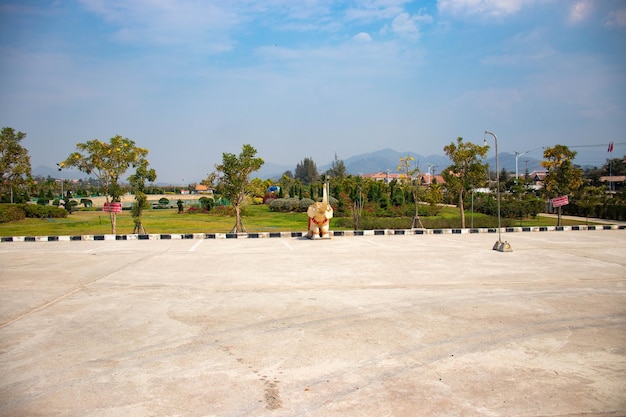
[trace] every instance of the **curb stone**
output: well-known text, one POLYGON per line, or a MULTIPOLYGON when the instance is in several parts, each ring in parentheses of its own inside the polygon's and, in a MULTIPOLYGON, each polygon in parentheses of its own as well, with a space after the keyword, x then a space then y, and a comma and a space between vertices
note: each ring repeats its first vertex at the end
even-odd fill
MULTIPOLYGON (((71 235, 49 236, 18 236, 0 237, 0 242, 51 242, 74 241, 151 240, 211 239, 231 239, 304 238, 307 232, 252 232, 250 233, 204 233, 182 234, 129 234, 71 235)), ((379 236, 396 235, 403 236, 407 235, 454 234, 497 233, 498 228, 482 228, 464 229, 454 228, 452 229, 386 229, 364 230, 350 230, 330 231, 333 237, 379 236)), ((527 227, 511 227, 501 228, 501 233, 563 231, 587 231, 610 230, 626 230, 626 225, 577 225, 575 226, 549 226, 527 227)))

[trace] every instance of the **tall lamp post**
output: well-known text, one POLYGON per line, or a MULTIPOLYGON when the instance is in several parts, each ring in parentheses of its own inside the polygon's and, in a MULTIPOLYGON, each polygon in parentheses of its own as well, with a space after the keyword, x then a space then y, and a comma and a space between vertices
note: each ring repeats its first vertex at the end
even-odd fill
MULTIPOLYGON (((508 242, 502 242, 501 237, 501 226, 500 193, 500 173, 499 168, 498 145, 497 136, 493 133, 485 130, 485 135, 488 134, 494 137, 495 142, 496 162, 496 169, 497 191, 497 204, 498 226, 498 241, 494 244, 493 249, 502 252, 512 252, 512 248, 508 242)), ((484 139, 485 145, 487 144, 486 138, 484 139)))
MULTIPOLYGON (((61 204, 64 200, 64 197, 63 176, 61 173, 61 180, 60 178, 61 186, 61 199, 59 200, 61 204)), ((57 163, 59 173, 60 172, 62 171, 62 165, 59 163, 57 163)))

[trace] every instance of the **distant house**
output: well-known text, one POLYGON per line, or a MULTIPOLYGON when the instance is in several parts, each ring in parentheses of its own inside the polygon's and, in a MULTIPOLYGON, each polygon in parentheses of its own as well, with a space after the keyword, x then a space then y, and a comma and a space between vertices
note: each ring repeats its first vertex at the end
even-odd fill
POLYGON ((537 171, 537 170, 528 174, 528 178, 532 181, 536 183, 539 182, 543 182, 548 172, 546 171, 537 171))
POLYGON ((620 190, 626 187, 626 176, 621 175, 623 176, 601 176, 600 178, 600 182, 605 183, 608 185, 610 191, 620 190))
POLYGON ((208 194, 212 195, 213 194, 213 190, 206 186, 201 184, 196 184, 194 190, 194 194, 208 194))
POLYGON ((400 181, 404 178, 404 174, 397 173, 383 172, 376 172, 378 173, 366 174, 360 175, 364 178, 369 178, 375 181, 381 181, 388 184, 395 179, 400 181))
MULTIPOLYGON (((406 175, 402 173, 378 172, 377 173, 367 174, 360 175, 364 178, 369 178, 375 181, 379 181, 383 182, 387 184, 394 180, 401 182, 405 181, 406 175)), ((421 185, 429 185, 434 182, 441 184, 445 184, 445 181, 441 175, 420 174, 419 177, 421 185)))
POLYGON ((429 185, 435 183, 440 184, 444 184, 446 183, 442 175, 432 175, 428 173, 426 174, 421 174, 420 177, 421 185, 429 185))

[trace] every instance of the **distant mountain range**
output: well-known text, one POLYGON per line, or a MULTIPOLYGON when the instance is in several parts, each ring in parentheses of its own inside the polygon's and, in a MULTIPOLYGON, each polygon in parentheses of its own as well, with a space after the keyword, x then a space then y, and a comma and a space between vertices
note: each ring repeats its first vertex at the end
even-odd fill
MULTIPOLYGON (((401 157, 412 156, 421 173, 433 172, 438 174, 452 163, 448 156, 436 155, 425 156, 412 152, 399 152, 388 148, 379 151, 353 156, 343 160, 347 173, 354 175, 382 172, 396 172, 401 157)), ((278 179, 288 170, 295 174, 295 166, 290 166, 267 163, 256 173, 256 177, 264 179, 268 178, 278 179)), ((540 161, 531 157, 520 156, 517 161, 519 174, 524 173, 527 168, 529 172, 542 169, 540 161)), ((500 153, 498 162, 500 169, 504 168, 510 172, 515 173, 516 167, 516 158, 514 154, 500 153)), ((317 166, 319 172, 323 173, 332 167, 332 162, 317 166)), ((491 170, 495 170, 496 162, 495 156, 487 159, 491 170)))

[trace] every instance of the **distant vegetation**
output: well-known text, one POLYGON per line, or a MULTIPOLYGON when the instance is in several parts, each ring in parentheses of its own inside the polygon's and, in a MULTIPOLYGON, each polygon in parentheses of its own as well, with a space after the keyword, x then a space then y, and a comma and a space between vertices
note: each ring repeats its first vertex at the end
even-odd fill
POLYGON ((98 196, 117 203, 130 193, 134 198, 133 219, 127 211, 119 213, 121 233, 128 233, 127 221, 135 225, 130 230, 151 233, 171 232, 192 233, 197 231, 288 230, 306 229, 306 207, 321 198, 323 184, 328 183, 334 213, 331 228, 362 230, 366 229, 496 227, 499 213, 502 226, 540 224, 539 214, 551 210, 550 200, 567 195, 570 203, 555 210, 560 214, 626 220, 626 164, 622 158, 609 159, 604 166, 584 171, 572 163, 576 153, 561 144, 544 150, 544 172, 531 175, 527 171, 516 178, 506 171, 493 172, 484 161, 490 146, 476 145, 459 138, 444 148, 452 164, 439 170, 442 175, 423 175, 410 155, 400 158, 397 173, 376 178, 365 175, 348 175, 343 161, 336 157, 329 169, 321 174, 312 158, 304 158, 292 171, 286 171, 279 180, 251 178, 263 163, 252 146, 246 144, 239 155, 224 153, 222 164, 200 184, 190 184, 185 187, 160 187, 155 185, 156 172, 148 167, 147 149, 136 147, 132 140, 117 136, 107 143, 96 140, 77 144, 78 152, 72 153, 59 167, 75 166, 98 178, 75 181, 31 176, 29 152, 20 145, 26 134, 5 127, 0 134, 0 150, 3 150, 0 175, 0 234, 90 233, 116 233, 114 213, 103 213, 94 202, 98 196), (202 198, 191 204, 185 195, 202 192, 202 198), (156 194, 166 194, 157 202, 151 197, 156 194))

